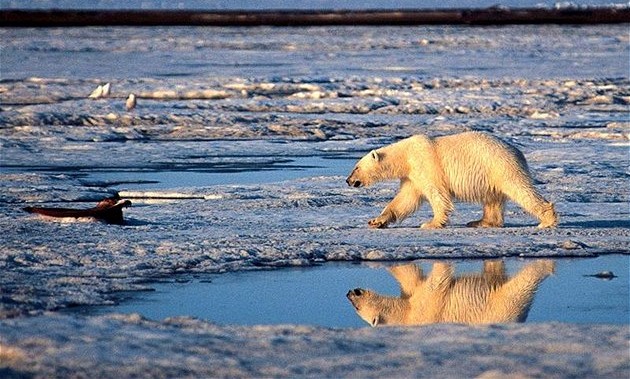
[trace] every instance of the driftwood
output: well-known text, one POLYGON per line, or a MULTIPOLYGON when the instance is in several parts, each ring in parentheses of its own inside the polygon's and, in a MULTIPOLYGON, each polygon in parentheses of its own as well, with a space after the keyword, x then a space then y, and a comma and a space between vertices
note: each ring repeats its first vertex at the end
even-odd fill
POLYGON ((482 9, 355 10, 294 10, 260 11, 148 10, 0 10, 0 26, 23 27, 105 26, 123 25, 128 26, 157 26, 180 25, 215 26, 297 26, 351 25, 489 25, 528 24, 597 24, 626 23, 630 22, 630 7, 571 7, 555 9, 549 8, 511 8, 494 7, 482 9))
POLYGON ((92 218, 103 221, 109 224, 115 224, 120 225, 124 224, 122 208, 131 206, 131 201, 127 200, 121 200, 119 197, 115 196, 101 201, 94 207, 87 209, 57 208, 33 207, 25 207, 24 210, 30 213, 34 213, 46 216, 60 218, 92 218))

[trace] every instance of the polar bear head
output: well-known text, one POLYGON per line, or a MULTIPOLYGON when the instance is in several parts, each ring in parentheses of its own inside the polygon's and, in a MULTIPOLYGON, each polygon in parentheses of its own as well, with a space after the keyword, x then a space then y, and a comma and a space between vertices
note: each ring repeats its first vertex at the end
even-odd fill
POLYGON ((360 317, 373 327, 377 326, 380 321, 380 312, 382 308, 377 300, 381 296, 371 291, 359 288, 354 289, 349 291, 346 296, 353 306, 360 317))
POLYGON ((376 150, 372 150, 372 151, 360 159, 347 179, 346 182, 349 186, 358 187, 368 186, 379 180, 381 168, 382 154, 376 150))

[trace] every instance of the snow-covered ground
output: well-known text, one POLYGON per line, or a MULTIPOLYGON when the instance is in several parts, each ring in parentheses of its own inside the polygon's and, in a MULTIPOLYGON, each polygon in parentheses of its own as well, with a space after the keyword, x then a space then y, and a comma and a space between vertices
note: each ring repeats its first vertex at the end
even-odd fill
POLYGON ((160 323, 147 321, 135 316, 116 316, 85 318, 51 315, 41 317, 5 320, 0 326, 2 334, 0 357, 8 368, 0 372, 5 377, 18 377, 34 372, 39 377, 154 377, 158 378, 191 377, 259 378, 264 377, 337 377, 394 378, 417 377, 446 378, 537 378, 595 377, 626 378, 628 371, 628 328, 598 325, 557 324, 472 326, 452 325, 436 325, 419 328, 329 329, 300 326, 266 326, 244 327, 221 326, 190 319, 174 319, 160 323))
POLYGON ((165 377, 358 376, 499 377, 505 374, 527 377, 628 377, 628 326, 559 324, 476 326, 441 325, 418 328, 337 329, 297 326, 222 326, 185 318, 153 323, 134 316, 86 316, 55 313, 60 308, 113 303, 117 291, 150 289, 152 280, 184 274, 305 266, 336 260, 404 260, 424 258, 553 257, 628 254, 630 235, 629 79, 627 26, 578 27, 524 26, 493 28, 256 28, 252 29, 172 28, 0 29, 3 45, 0 87, 0 230, 0 377, 122 376, 165 377), (396 192, 395 182, 366 189, 347 188, 344 180, 354 160, 370 149, 415 133, 440 134, 481 129, 512 142, 525 153, 542 194, 555 203, 562 221, 556 230, 537 230, 536 221, 512 204, 506 212, 506 228, 481 230, 463 227, 480 214, 477 205, 458 204, 447 229, 432 232, 416 228, 430 214, 426 207, 400 225, 383 230, 368 230, 367 223, 396 192), (21 211, 27 205, 86 207, 117 191, 134 205, 125 211, 126 226, 115 226, 81 220, 49 220, 21 211), (97 85, 111 82, 112 97, 95 100, 86 97, 97 85), (217 178, 209 185, 199 185, 186 179, 186 174, 217 178), (125 112, 124 99, 132 92, 138 96, 137 109, 125 112), (250 173, 255 180, 234 181, 250 173), (170 177, 169 184, 150 182, 170 177))

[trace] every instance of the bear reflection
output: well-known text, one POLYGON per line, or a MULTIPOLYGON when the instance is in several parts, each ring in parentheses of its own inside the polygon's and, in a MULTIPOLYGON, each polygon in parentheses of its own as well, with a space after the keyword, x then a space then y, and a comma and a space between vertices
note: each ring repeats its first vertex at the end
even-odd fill
POLYGON ((527 264, 511 278, 507 276, 503 262, 499 260, 485 261, 482 273, 466 274, 456 277, 453 264, 444 262, 434 263, 431 273, 425 276, 419 266, 414 264, 394 266, 389 271, 399 283, 401 291, 400 297, 384 296, 369 290, 357 288, 348 292, 347 296, 361 318, 372 326, 383 325, 416 325, 434 323, 466 323, 471 324, 517 322, 524 322, 527 316, 535 294, 540 283, 548 276, 554 272, 554 262, 550 260, 538 260, 527 264))

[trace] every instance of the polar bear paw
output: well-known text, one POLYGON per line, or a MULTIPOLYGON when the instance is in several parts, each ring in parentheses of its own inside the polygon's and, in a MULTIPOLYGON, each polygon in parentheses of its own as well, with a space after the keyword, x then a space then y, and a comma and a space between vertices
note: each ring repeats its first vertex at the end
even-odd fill
POLYGON ((555 263, 553 260, 549 259, 539 259, 541 260, 536 260, 532 265, 536 271, 537 272, 541 274, 543 276, 547 276, 555 273, 555 263))
POLYGON ((559 218, 557 212, 556 214, 555 208, 553 203, 546 203, 544 207, 545 208, 540 217, 539 217, 541 221, 537 228, 553 228, 557 227, 559 218))
POLYGON ((433 221, 429 222, 427 222, 420 225, 421 229, 440 229, 444 228, 444 225, 440 223, 433 221))
POLYGON ((386 219, 382 217, 378 217, 368 221, 368 226, 371 228, 380 229, 385 228, 389 225, 386 219))

